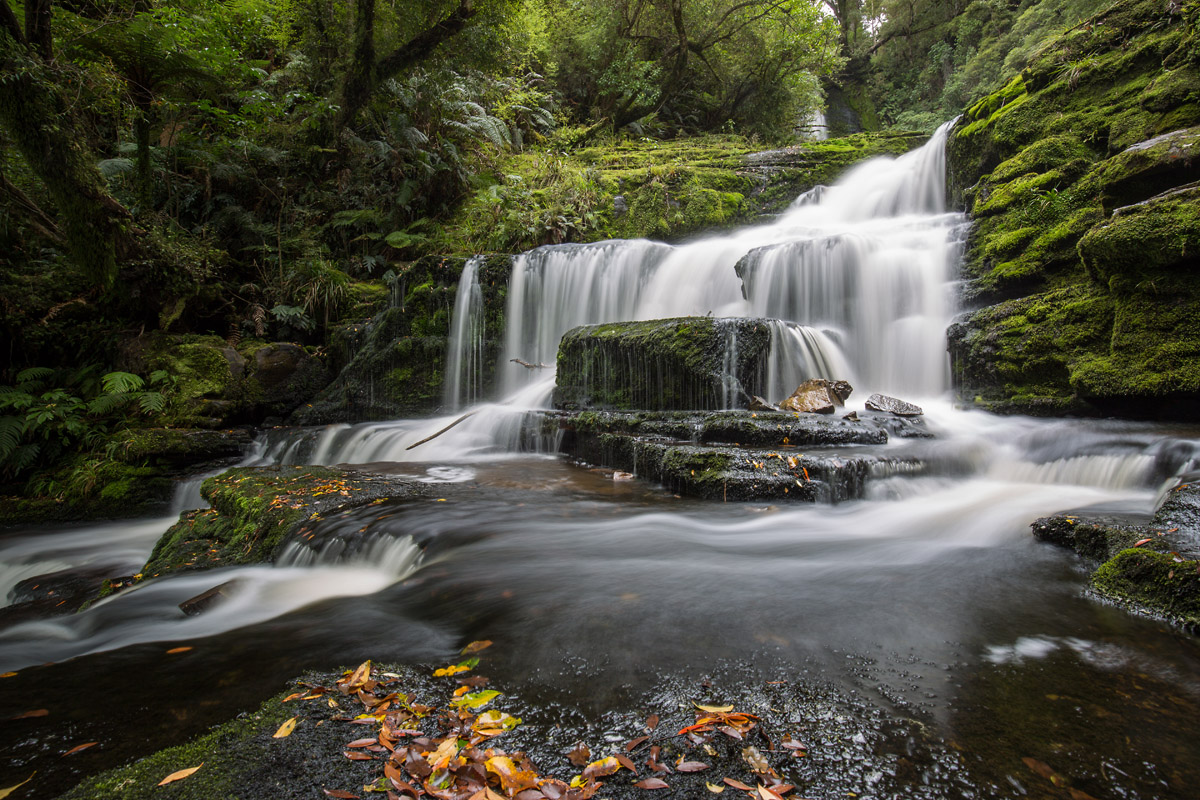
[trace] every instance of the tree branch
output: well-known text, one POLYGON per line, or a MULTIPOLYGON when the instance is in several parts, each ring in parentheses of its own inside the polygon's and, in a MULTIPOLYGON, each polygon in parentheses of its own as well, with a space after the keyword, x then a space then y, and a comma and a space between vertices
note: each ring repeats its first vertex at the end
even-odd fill
POLYGON ((380 60, 376 68, 377 80, 385 80, 428 57, 438 45, 461 32, 475 15, 477 10, 474 6, 473 0, 460 0, 459 6, 446 18, 407 42, 380 60))
POLYGON ((7 0, 0 0, 0 23, 11 37, 19 44, 27 44, 20 23, 7 0))

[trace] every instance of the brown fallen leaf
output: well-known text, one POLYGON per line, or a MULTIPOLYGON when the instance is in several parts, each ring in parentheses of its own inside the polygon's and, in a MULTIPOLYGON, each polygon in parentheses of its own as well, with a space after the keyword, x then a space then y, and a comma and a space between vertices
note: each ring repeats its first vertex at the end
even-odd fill
POLYGON ((762 785, 758 785, 757 790, 758 794, 761 800, 783 800, 782 796, 778 794, 769 788, 762 785))
POLYGON ((702 771, 710 768, 711 766, 702 762, 692 761, 686 761, 675 765, 676 772, 689 773, 702 771))
POLYGON ((78 745, 63 753, 63 756, 69 756, 94 746, 98 744, 98 742, 89 742, 78 745))
POLYGON ((627 743, 624 748, 625 752, 630 752, 649 740, 649 736, 642 736, 634 739, 627 743))
POLYGON ((481 640, 469 643, 460 653, 464 655, 477 653, 489 647, 494 643, 490 640, 481 640))
POLYGON ((727 785, 740 790, 750 792, 754 792, 753 788, 741 782, 731 778, 726 777, 722 780, 727 785))
POLYGON ((165 785, 187 778, 199 770, 203 766, 203 762, 195 767, 179 770, 170 774, 157 784, 159 787, 165 785))
POLYGON ((591 761, 591 757, 590 749, 583 743, 579 742, 573 750, 571 750, 567 757, 571 764, 577 767, 582 767, 591 761))
POLYGON ((1145 538, 1140 540, 1135 543, 1134 547, 1139 547, 1154 540, 1151 538, 1145 538))
POLYGON ((283 723, 281 725, 273 735, 273 738, 283 738, 289 736, 294 730, 297 724, 297 717, 291 717, 283 723))
POLYGON ((1046 763, 1030 757, 1023 757, 1022 762, 1034 773, 1042 777, 1052 781, 1059 777, 1055 770, 1046 763))
POLYGON ((15 720, 48 716, 49 713, 47 709, 37 709, 35 710, 29 711, 10 717, 11 720, 15 720))
POLYGON ((330 797, 337 798, 340 800, 360 800, 360 796, 343 790, 337 790, 323 789, 324 794, 330 797))
POLYGON ((1068 787, 1068 791, 1072 799, 1073 800, 1098 800, 1094 797, 1084 791, 1069 787, 1068 787))
POLYGON ((659 723, 659 716, 656 714, 652 714, 647 718, 646 723, 646 727, 651 731, 655 730, 659 723))
POLYGON ((668 789, 670 788, 666 782, 658 778, 652 778, 647 778, 633 784, 634 786, 645 790, 668 789))
POLYGON ((633 761, 627 756, 622 754, 613 755, 622 766, 635 774, 639 773, 633 761))
POLYGON ((370 754, 359 751, 344 751, 342 755, 351 760, 374 760, 374 757, 370 754))

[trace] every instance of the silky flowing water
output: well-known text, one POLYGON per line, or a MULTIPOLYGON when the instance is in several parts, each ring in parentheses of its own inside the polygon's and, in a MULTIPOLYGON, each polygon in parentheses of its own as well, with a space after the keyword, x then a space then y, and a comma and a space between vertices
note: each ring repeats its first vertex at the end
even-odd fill
MULTIPOLYGON (((484 669, 498 686, 549 712, 602 721, 611 709, 647 708, 666 681, 750 686, 783 680, 843 698, 845 740, 819 743, 832 762, 841 761, 838 796, 871 797, 876 754, 854 755, 855 730, 882 714, 923 726, 966 770, 952 776, 932 768, 914 775, 912 797, 1072 797, 1030 769, 1028 758, 1048 765, 1098 798, 1191 798, 1200 794, 1200 650, 1194 637, 1103 603, 1085 594, 1088 570, 1074 555, 1032 540, 1028 525, 1040 515, 1083 508, 1130 520, 1147 520, 1164 488, 1200 459, 1200 430, 1118 421, 1046 421, 957 411, 949 404, 945 328, 954 311, 954 271, 967 223, 945 209, 941 130, 925 148, 899 159, 869 161, 826 190, 807 194, 774 223, 681 245, 623 241, 542 248, 514 259, 499 395, 481 403, 480 303, 465 278, 454 318, 446 408, 470 405, 473 416, 427 444, 407 450, 459 416, 265 433, 247 463, 348 464, 444 486, 446 497, 371 506, 320 522, 313 548, 292 547, 272 566, 233 568, 154 580, 75 615, 19 622, 0 631, 0 667, 4 718, 44 707, 46 717, 6 721, 0 788, 40 772, 36 797, 52 796, 82 775, 176 744, 264 700, 305 669, 352 665, 364 659, 444 663, 468 640, 492 638, 484 669), (848 378, 855 387, 851 408, 875 390, 919 401, 936 439, 896 441, 873 449, 920 460, 923 470, 873 480, 866 499, 837 505, 713 504, 674 496, 652 484, 565 461, 531 421, 550 399, 552 372, 508 363, 552 364, 561 333, 581 323, 705 314, 774 317, 770 391, 780 394, 807 377, 848 378), (232 599, 195 618, 183 615, 178 603, 230 580, 232 599), (67 760, 58 755, 84 740, 102 743, 67 760)), ((193 496, 162 519, 8 531, 0 535, 0 591, 25 578, 81 564, 134 572, 179 509, 196 504, 193 496)))

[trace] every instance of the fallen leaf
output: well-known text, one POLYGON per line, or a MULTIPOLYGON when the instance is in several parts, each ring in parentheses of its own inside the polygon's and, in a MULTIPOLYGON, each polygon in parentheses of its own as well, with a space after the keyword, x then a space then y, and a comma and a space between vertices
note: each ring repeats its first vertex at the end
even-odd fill
POLYGON ((170 654, 177 654, 189 651, 195 648, 191 646, 183 646, 170 649, 165 653, 170 654))
POLYGON ((98 744, 98 742, 88 742, 76 746, 65 752, 62 756, 69 756, 94 746, 98 744))
POLYGON ((0 790, 0 800, 9 796, 11 793, 30 782, 36 774, 36 770, 30 777, 20 783, 0 790))
POLYGON ((273 735, 273 738, 283 738, 289 736, 294 730, 298 721, 296 717, 292 717, 284 722, 273 735))
POLYGON ((696 708, 707 713, 713 713, 715 714, 733 712, 733 705, 723 706, 711 706, 696 704, 694 704, 696 708))
POLYGON ((743 791, 754 792, 753 788, 737 780, 726 777, 727 778, 723 778, 723 782, 729 786, 743 791))
POLYGON ((375 738, 361 738, 353 741, 344 746, 348 749, 367 747, 371 745, 377 744, 378 740, 375 738))
POLYGON ((489 647, 494 643, 490 640, 481 640, 469 643, 461 652, 463 655, 477 653, 489 647))
POLYGON ((0 678, 5 678, 14 677, 18 675, 19 673, 15 671, 9 671, 0 676, 0 678))
POLYGON ((1139 547, 1154 540, 1151 538, 1145 538, 1140 540, 1135 543, 1134 547, 1139 547))
POLYGON ((323 789, 324 794, 330 797, 337 798, 340 800, 359 800, 360 796, 343 790, 337 790, 323 789))
POLYGON ((203 763, 197 766, 177 771, 169 775, 156 785, 160 786, 166 785, 186 778, 192 775, 202 767, 203 763))
POLYGON ((645 790, 668 789, 670 788, 666 782, 658 778, 652 778, 647 778, 633 784, 634 786, 645 790))
POLYGON ((1068 791, 1072 799, 1073 800, 1096 800, 1096 798, 1086 792, 1074 788, 1068 787, 1068 791))
POLYGON ((743 749, 742 754, 744 759, 754 773, 766 774, 771 772, 771 768, 765 756, 754 746, 750 746, 743 749))
POLYGON ((585 781, 595 778, 608 776, 618 771, 622 765, 615 757, 610 756, 590 763, 582 770, 582 776, 585 781))
POLYGON ((705 770, 710 768, 711 766, 702 762, 692 761, 685 761, 675 766, 676 771, 686 773, 697 772, 705 770))
POLYGON ((761 800, 784 800, 781 796, 767 787, 760 785, 757 788, 758 793, 761 800))
POLYGON ((705 787, 711 792, 715 794, 719 794, 725 791, 726 787, 716 784, 710 782, 706 782, 705 787))
POLYGON ((658 726, 659 722, 659 715, 653 714, 647 718, 646 727, 652 731, 658 726))
POLYGON ((582 767, 589 763, 591 754, 589 749, 584 743, 579 742, 573 750, 571 750, 567 757, 571 764, 577 767, 582 767))
POLYGON ((1045 763, 1030 757, 1023 757, 1022 761, 1029 769, 1040 776, 1052 781, 1057 777, 1057 773, 1050 766, 1045 763))
POLYGON ((634 739, 627 743, 624 748, 626 752, 630 752, 649 740, 649 736, 642 736, 634 739))
POLYGON ((614 756, 622 766, 635 774, 639 773, 633 761, 627 756, 623 754, 618 754, 614 756))
POLYGON ((501 695, 494 689, 488 689, 481 692, 473 692, 454 699, 449 703, 456 708, 468 708, 473 709, 482 708, 501 695))
POLYGON ((38 710, 27 711, 9 718, 15 720, 30 718, 34 718, 47 716, 49 713, 47 709, 36 709, 38 710))
POLYGON ((359 751, 352 751, 349 750, 343 751, 343 755, 350 760, 374 760, 374 757, 367 753, 359 751))

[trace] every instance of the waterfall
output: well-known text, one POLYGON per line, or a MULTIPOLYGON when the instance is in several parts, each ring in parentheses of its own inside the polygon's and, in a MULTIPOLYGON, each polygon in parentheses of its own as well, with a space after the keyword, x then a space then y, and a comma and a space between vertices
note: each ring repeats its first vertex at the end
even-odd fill
POLYGON ((454 410, 481 400, 484 364, 484 314, 482 290, 478 277, 479 266, 484 260, 482 256, 474 256, 466 262, 458 284, 450 338, 447 350, 447 367, 444 388, 444 402, 448 409, 454 410))

